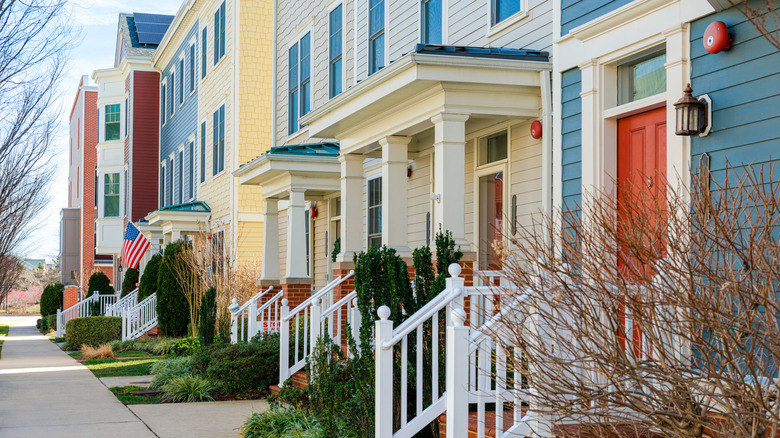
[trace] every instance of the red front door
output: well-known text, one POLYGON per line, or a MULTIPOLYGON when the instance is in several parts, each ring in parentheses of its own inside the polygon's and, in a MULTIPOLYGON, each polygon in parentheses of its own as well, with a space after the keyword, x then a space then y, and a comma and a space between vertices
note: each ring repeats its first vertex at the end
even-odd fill
MULTIPOLYGON (((666 162, 666 108, 660 108, 618 120, 618 203, 619 229, 622 234, 633 236, 627 240, 653 246, 663 252, 663 244, 661 228, 666 202, 665 198, 666 162), (641 219, 633 221, 631 215, 642 215, 641 219), (641 231, 629 229, 629 227, 641 227, 641 231)), ((639 261, 632 257, 627 249, 618 256, 618 265, 629 283, 640 283, 636 276, 645 278, 652 273, 646 261, 639 261), (631 274, 639 272, 644 275, 631 274)), ((630 324, 626 318, 625 334, 630 333, 634 344, 634 352, 638 357, 642 351, 642 334, 637 325, 630 324)))

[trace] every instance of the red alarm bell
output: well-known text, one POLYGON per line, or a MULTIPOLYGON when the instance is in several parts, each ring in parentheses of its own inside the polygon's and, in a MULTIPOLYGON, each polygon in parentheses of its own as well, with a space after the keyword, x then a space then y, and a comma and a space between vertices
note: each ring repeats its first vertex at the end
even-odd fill
POLYGON ((703 44, 706 51, 710 53, 715 54, 730 48, 732 38, 729 34, 727 25, 721 21, 714 21, 706 28, 703 38, 703 44))
POLYGON ((536 121, 532 122, 530 130, 531 137, 535 139, 539 139, 542 135, 542 125, 540 121, 536 120, 536 121))

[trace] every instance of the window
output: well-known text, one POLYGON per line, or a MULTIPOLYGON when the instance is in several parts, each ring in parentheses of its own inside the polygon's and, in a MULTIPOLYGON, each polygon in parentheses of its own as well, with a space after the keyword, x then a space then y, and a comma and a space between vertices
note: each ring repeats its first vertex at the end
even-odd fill
POLYGON ((385 55, 385 41, 384 28, 385 26, 384 7, 385 9, 384 0, 370 0, 369 19, 369 75, 374 73, 384 67, 385 55))
POLYGON ((422 0, 422 42, 426 44, 442 44, 442 0, 422 0))
POLYGON ((175 89, 176 91, 175 82, 175 76, 176 78, 175 70, 171 70, 169 81, 170 94, 169 99, 169 117, 173 117, 175 110, 175 100, 176 96, 175 89))
POLYGON ((169 166, 167 166, 167 174, 166 205, 173 205, 173 185, 174 161, 171 157, 171 161, 169 166))
POLYGON ((212 271, 217 274, 222 267, 222 260, 224 256, 224 231, 217 231, 212 234, 211 251, 212 271))
POLYGON ((503 193, 504 189, 503 184, 503 171, 486 175, 479 178, 479 218, 480 266, 487 267, 488 270, 497 270, 501 268, 499 255, 495 252, 493 243, 498 240, 501 240, 503 231, 503 193))
POLYGON ((118 140, 120 137, 120 104, 105 105, 105 141, 118 140))
POLYGON ((200 175, 200 181, 201 183, 205 182, 206 155, 206 123, 205 121, 201 123, 200 140, 200 175))
POLYGON ((184 77, 184 58, 183 55, 179 62, 179 105, 183 104, 184 98, 184 88, 185 84, 184 77))
POLYGON ((204 27, 202 31, 201 46, 201 77, 202 79, 206 77, 207 71, 207 27, 204 27))
POLYGON ((623 104, 661 93, 666 92, 666 70, 664 66, 666 59, 665 52, 656 52, 649 55, 645 56, 629 61, 618 67, 619 104, 623 104))
POLYGON ((289 112, 288 130, 290 135, 299 130, 298 119, 309 112, 310 108, 310 33, 307 33, 289 49, 289 92, 288 96, 289 112))
POLYGON ((343 25, 342 21, 343 13, 343 6, 339 5, 330 12, 329 21, 329 76, 330 80, 329 97, 333 98, 342 92, 343 76, 342 47, 343 49, 343 25))
POLYGON ((161 126, 165 125, 166 119, 167 119, 166 114, 166 84, 163 83, 161 87, 160 107, 161 125, 161 126))
POLYGON ((163 162, 160 167, 159 180, 159 206, 160 208, 165 206, 165 177, 166 167, 163 162))
POLYGON ((189 197, 194 199, 195 187, 195 173, 194 166, 195 144, 194 140, 189 142, 189 197))
POLYGON ((214 64, 215 66, 225 54, 225 21, 226 5, 224 1, 214 14, 214 64))
POLYGON ((503 160, 507 158, 507 143, 508 139, 506 131, 480 139, 479 146, 479 165, 483 165, 503 160))
POLYGON ((368 219, 368 247, 379 246, 382 244, 382 179, 383 178, 379 177, 368 181, 367 193, 368 219))
POLYGON ((492 25, 495 25, 515 14, 519 12, 521 8, 520 5, 521 0, 491 0, 492 3, 491 8, 492 9, 491 20, 492 25))
POLYGON ((130 99, 126 98, 125 103, 125 124, 124 135, 126 138, 128 134, 129 116, 128 118, 129 112, 129 100, 130 99))
POLYGON ((213 176, 224 170, 225 166, 224 160, 225 146, 224 142, 225 138, 225 107, 223 104, 213 115, 213 149, 212 153, 213 157, 213 176))
POLYGON ((177 180, 178 186, 177 193, 178 197, 177 200, 179 204, 183 202, 183 158, 184 153, 183 148, 179 150, 178 159, 178 182, 177 180))
POLYGON ((305 215, 305 229, 306 255, 306 259, 307 275, 311 276, 311 257, 310 253, 311 241, 311 218, 309 213, 308 208, 302 213, 305 215))
POLYGON ((194 43, 190 45, 189 54, 190 61, 189 68, 190 66, 189 76, 190 80, 189 85, 189 90, 192 94, 195 88, 195 79, 196 71, 195 67, 196 63, 195 50, 195 45, 194 43))
POLYGON ((119 217, 120 177, 120 173, 110 173, 104 175, 104 217, 119 217))

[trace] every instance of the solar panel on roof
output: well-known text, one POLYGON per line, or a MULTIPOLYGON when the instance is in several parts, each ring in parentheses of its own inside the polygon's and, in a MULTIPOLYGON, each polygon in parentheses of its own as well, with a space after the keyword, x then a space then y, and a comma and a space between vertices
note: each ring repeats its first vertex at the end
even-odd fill
POLYGON ((163 37, 174 17, 169 15, 163 15, 139 13, 134 13, 133 18, 135 25, 139 44, 147 44, 158 45, 161 41, 163 37))
POLYGON ((149 14, 145 13, 134 13, 133 16, 136 22, 150 23, 163 24, 169 25, 172 21, 174 17, 170 15, 149 14))

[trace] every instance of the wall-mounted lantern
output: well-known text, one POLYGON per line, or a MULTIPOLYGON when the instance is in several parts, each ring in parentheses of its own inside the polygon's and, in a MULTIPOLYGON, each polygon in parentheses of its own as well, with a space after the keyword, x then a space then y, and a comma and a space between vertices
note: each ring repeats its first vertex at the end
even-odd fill
POLYGON ((691 87, 689 82, 685 88, 683 97, 677 101, 674 105, 676 112, 676 135, 685 136, 691 136, 695 135, 704 136, 708 135, 711 129, 711 100, 706 94, 697 98, 693 96, 691 87))

